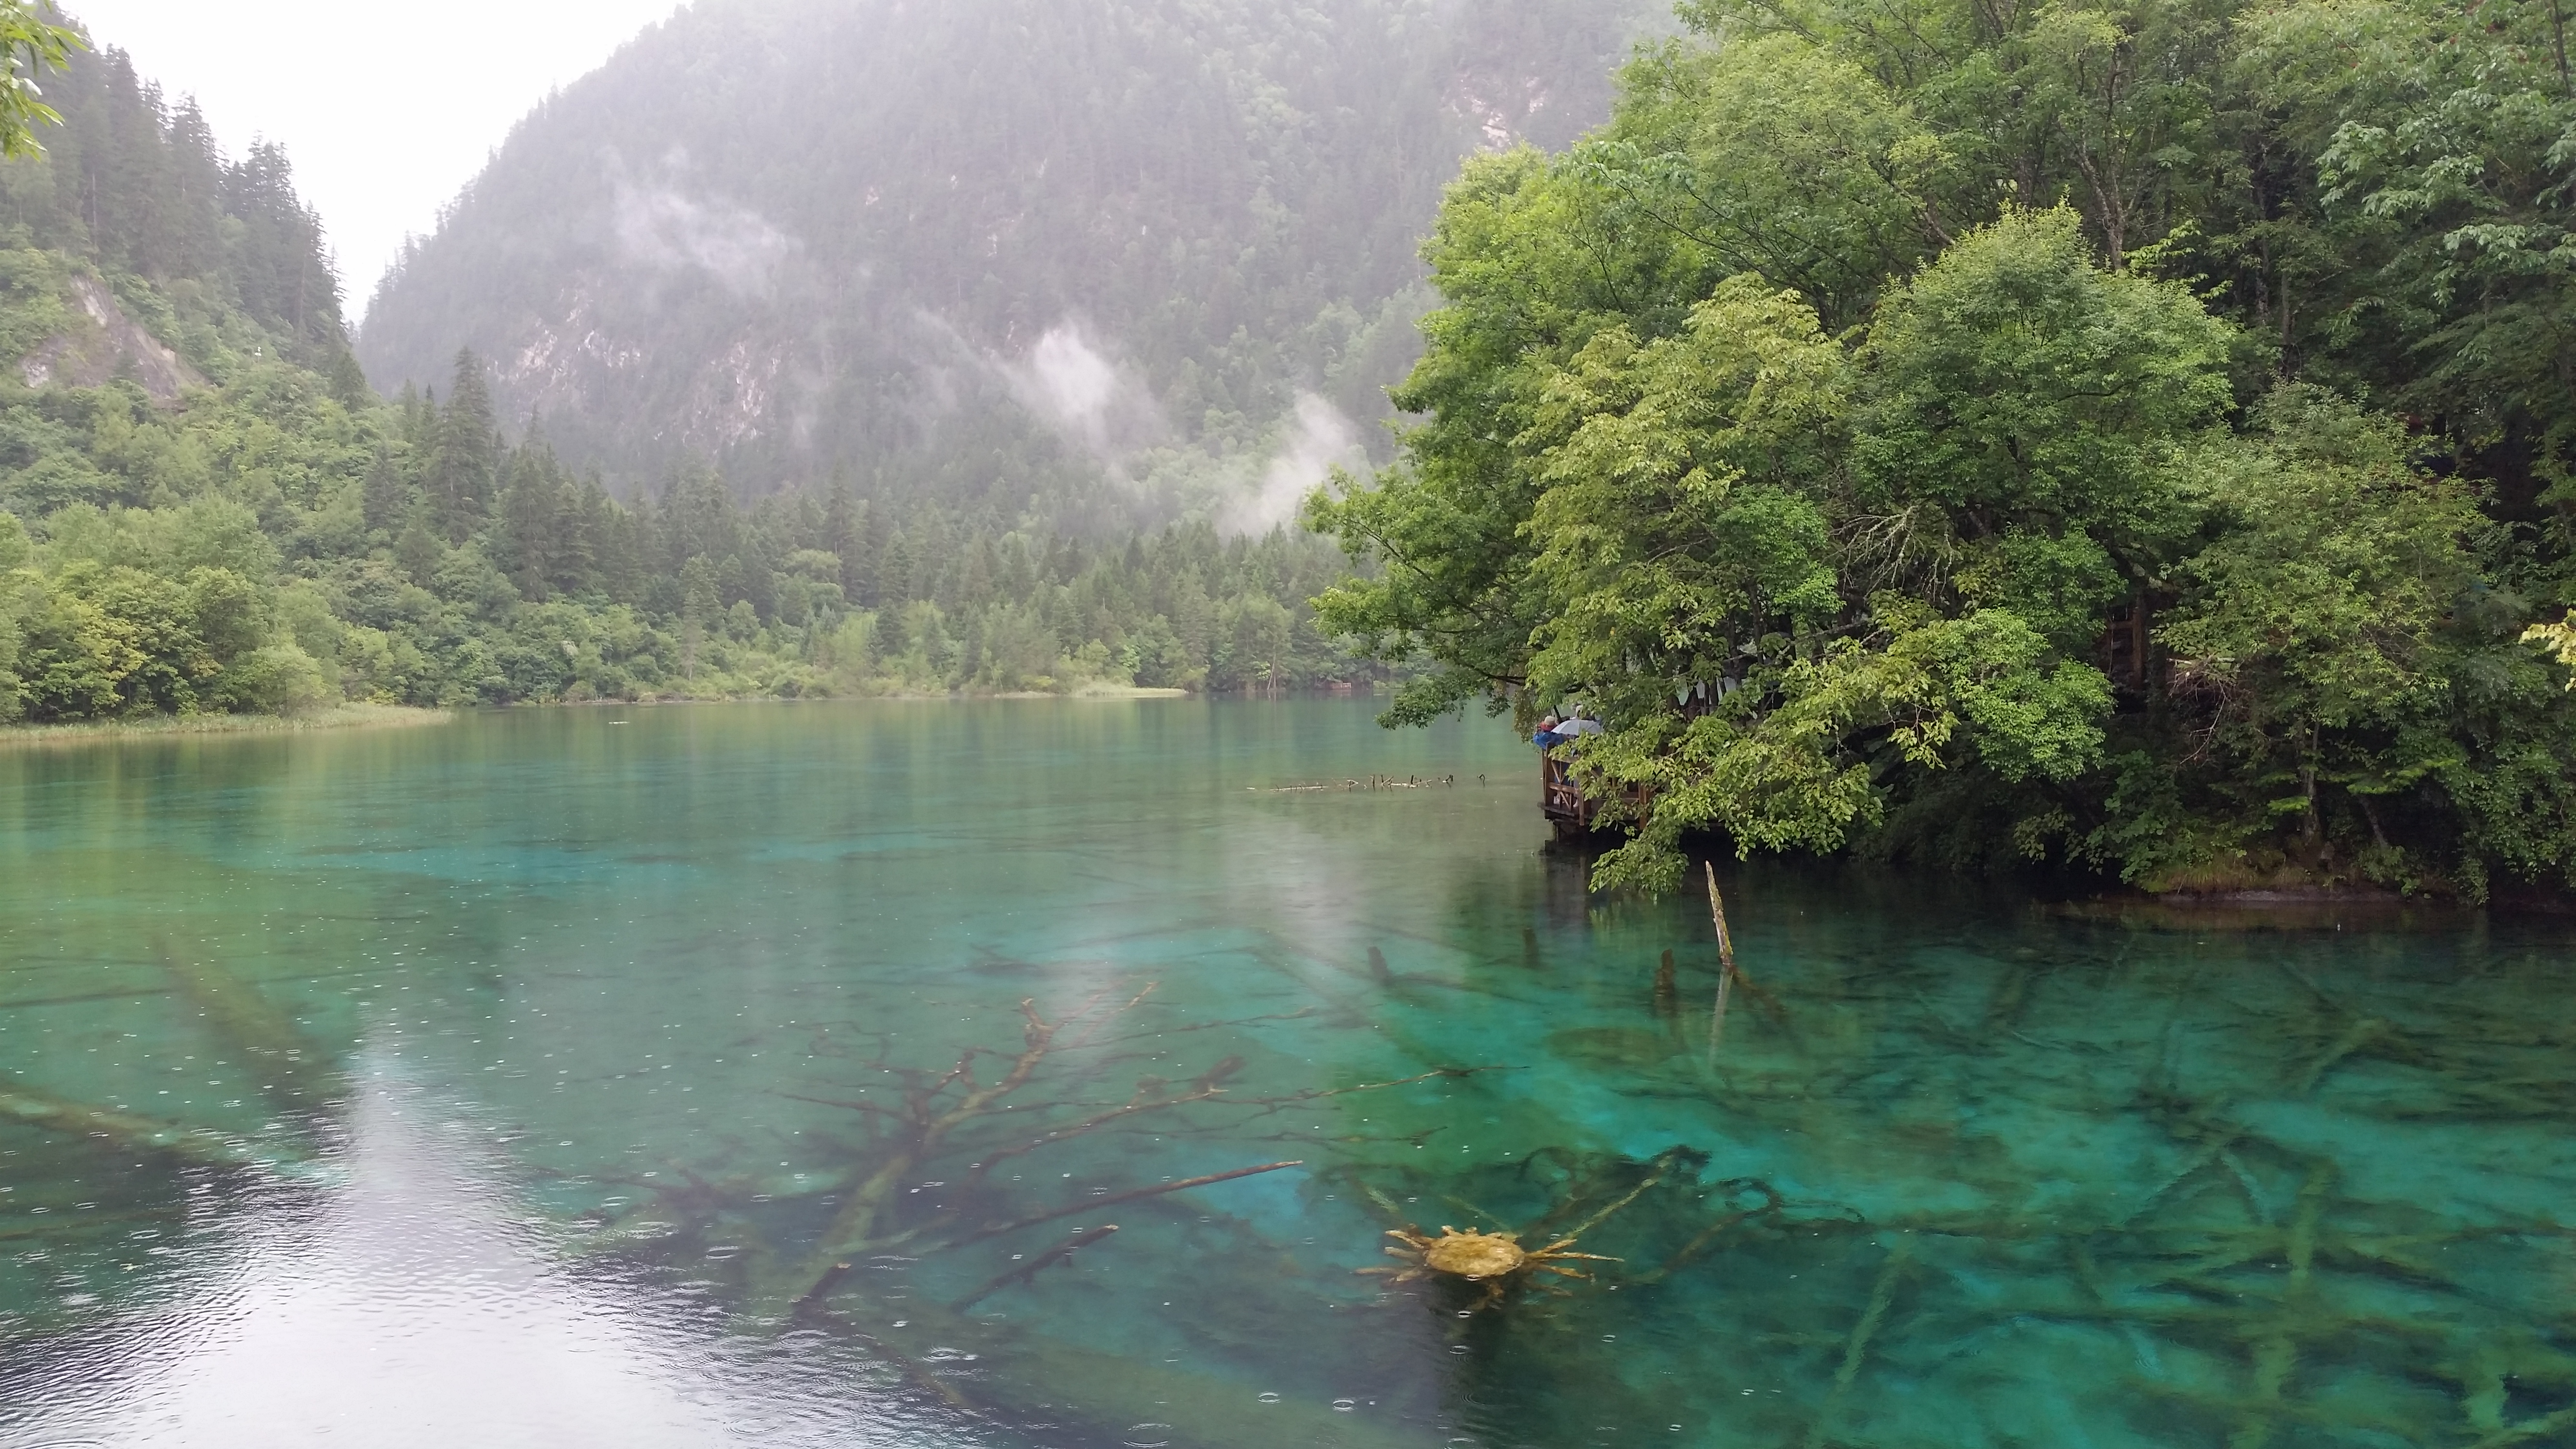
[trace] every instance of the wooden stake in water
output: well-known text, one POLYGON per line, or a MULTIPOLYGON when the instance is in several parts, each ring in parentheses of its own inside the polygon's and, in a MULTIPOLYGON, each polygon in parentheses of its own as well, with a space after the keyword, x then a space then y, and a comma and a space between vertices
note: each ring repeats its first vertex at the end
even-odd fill
POLYGON ((1719 887, 1714 872, 1713 863, 1706 863, 1706 880, 1721 964, 1721 974, 1713 1011, 1710 1050, 1712 1059, 1721 1044, 1732 989, 1737 973, 1731 939, 1719 887))
POLYGON ((1658 1015, 1672 1015, 1677 1007, 1677 970, 1674 952, 1669 948, 1662 952, 1653 985, 1654 1009, 1658 1015))

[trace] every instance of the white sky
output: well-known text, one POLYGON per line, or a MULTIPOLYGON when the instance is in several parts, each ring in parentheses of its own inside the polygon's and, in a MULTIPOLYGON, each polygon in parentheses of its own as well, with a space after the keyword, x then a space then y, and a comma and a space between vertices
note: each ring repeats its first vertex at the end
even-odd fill
POLYGON ((439 209, 470 181, 513 124, 550 91, 599 66, 628 37, 679 8, 675 0, 263 0, 255 5, 206 0, 63 0, 64 10, 87 26, 100 45, 127 49, 144 78, 159 81, 170 100, 193 93, 227 153, 238 158, 256 137, 285 144, 300 193, 324 218, 354 322, 407 235, 432 231, 439 209))

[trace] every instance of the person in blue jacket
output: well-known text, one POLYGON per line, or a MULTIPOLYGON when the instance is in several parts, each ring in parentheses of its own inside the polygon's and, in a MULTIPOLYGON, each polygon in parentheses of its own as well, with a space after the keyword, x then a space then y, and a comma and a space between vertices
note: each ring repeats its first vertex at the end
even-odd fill
POLYGON ((1544 750, 1562 743, 1569 737, 1558 732, 1559 720, 1552 714, 1543 718, 1539 723, 1538 730, 1533 736, 1533 743, 1544 750))

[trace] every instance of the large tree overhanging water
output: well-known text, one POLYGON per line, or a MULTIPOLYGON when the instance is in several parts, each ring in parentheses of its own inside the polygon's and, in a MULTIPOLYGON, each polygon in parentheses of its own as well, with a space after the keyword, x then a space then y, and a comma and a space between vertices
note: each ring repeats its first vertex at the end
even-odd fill
POLYGON ((2575 410, 2561 376, 2570 214, 2560 134, 2575 115, 2555 10, 2439 3, 2046 9, 1735 4, 1688 5, 1697 32, 1633 62, 1612 124, 1558 157, 1523 150, 1470 163, 1426 248, 1443 304, 1400 403, 1418 417, 1397 467, 1316 495, 1309 516, 1386 572, 1326 596, 1324 619, 1382 658, 1435 663, 1390 716, 1416 722, 1482 697, 1530 721, 1580 699, 1615 728, 1565 751, 1634 842, 1601 863, 1599 883, 1671 887, 1685 832, 1713 830, 1741 851, 1855 852, 1969 867, 2030 863, 2163 889, 2360 885, 2481 897, 2498 886, 2564 886, 2576 861, 2576 711, 2562 666, 2523 638, 2572 602, 2575 410))

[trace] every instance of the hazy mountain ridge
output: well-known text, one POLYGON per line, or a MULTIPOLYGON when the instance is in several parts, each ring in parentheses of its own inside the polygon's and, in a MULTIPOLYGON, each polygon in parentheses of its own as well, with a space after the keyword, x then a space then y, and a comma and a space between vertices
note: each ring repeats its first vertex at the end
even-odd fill
MULTIPOLYGON (((187 101, 172 107, 111 48, 47 79, 65 122, 41 132, 49 153, 0 165, 0 726, 192 713, 297 711, 349 699, 458 705, 616 697, 1347 687, 1384 676, 1317 634, 1309 600, 1348 573, 1340 549, 1303 533, 1227 539, 1203 523, 1132 534, 1105 546, 1043 530, 1015 530, 927 498, 881 508, 841 487, 767 496, 746 510, 702 464, 627 507, 563 465, 538 428, 504 430, 481 365, 452 369, 437 397, 389 403, 368 388, 344 337, 318 223, 275 145, 227 160, 187 101)), ((642 243, 720 270, 738 259, 709 241, 729 219, 666 205, 628 207, 642 243)))
POLYGON ((1521 139, 1560 144, 1606 114, 1609 67, 1661 6, 1540 0, 1343 0, 1301 9, 1174 0, 707 0, 644 35, 526 119, 444 221, 378 288, 358 349, 378 387, 437 383, 462 345, 493 360, 504 416, 539 414, 567 459, 627 482, 655 480, 688 453, 710 454, 753 493, 848 470, 861 490, 1105 524, 1230 490, 1241 510, 1271 474, 1271 494, 1367 438, 1412 350, 1421 295, 1415 245, 1460 154, 1521 139))

